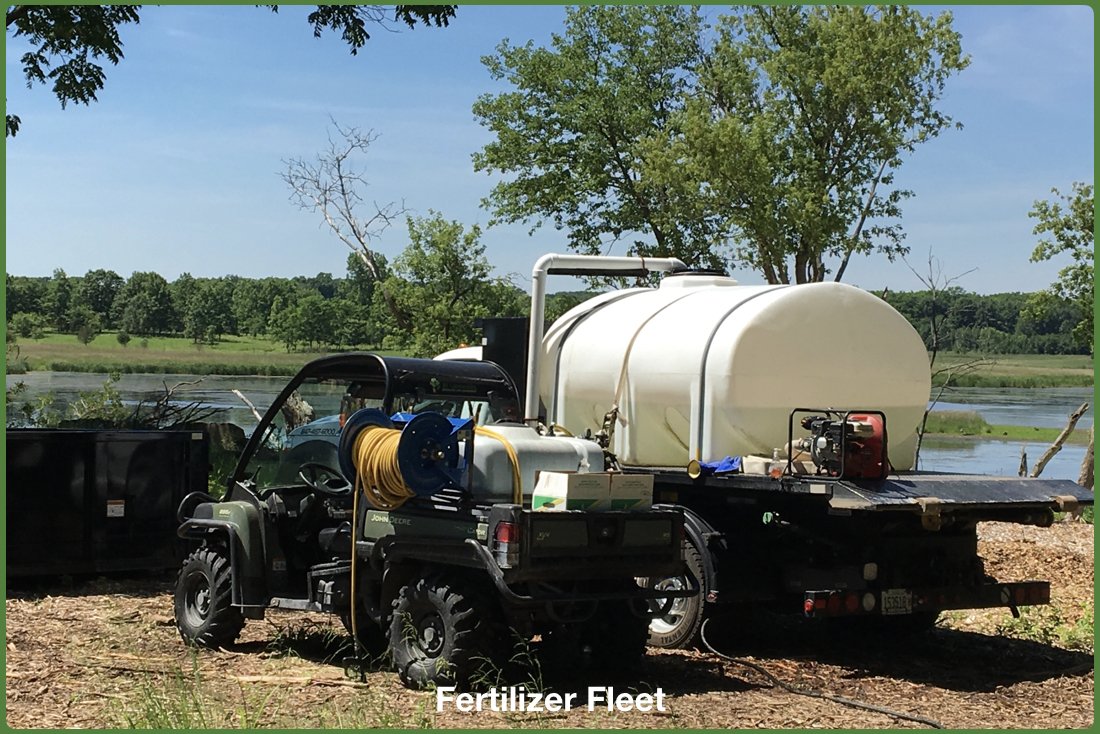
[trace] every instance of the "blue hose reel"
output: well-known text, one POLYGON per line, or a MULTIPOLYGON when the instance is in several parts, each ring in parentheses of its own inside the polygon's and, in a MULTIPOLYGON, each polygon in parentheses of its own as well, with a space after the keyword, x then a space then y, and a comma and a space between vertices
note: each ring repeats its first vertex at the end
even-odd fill
POLYGON ((338 447, 338 456, 341 471, 353 484, 357 473, 353 455, 356 438, 365 427, 372 426, 401 430, 397 451, 398 466, 405 484, 419 497, 429 497, 447 488, 461 489, 465 483, 472 463, 473 433, 473 420, 468 418, 448 418, 436 412, 426 412, 418 414, 396 413, 391 417, 376 408, 365 408, 354 413, 347 420, 341 431, 338 447), (459 441, 464 441, 464 452, 460 455, 459 441))

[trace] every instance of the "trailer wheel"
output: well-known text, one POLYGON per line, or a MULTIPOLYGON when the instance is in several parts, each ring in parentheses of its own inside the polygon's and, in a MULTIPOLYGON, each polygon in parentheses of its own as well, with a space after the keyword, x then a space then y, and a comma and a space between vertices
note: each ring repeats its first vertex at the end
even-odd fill
POLYGON ((177 580, 174 604, 174 610, 177 628, 184 641, 207 647, 214 648, 234 642, 244 626, 244 620, 240 609, 231 606, 232 592, 232 578, 227 548, 219 546, 204 546, 190 554, 184 562, 177 580))
POLYGON ((493 668, 500 660, 495 651, 502 640, 492 633, 494 620, 500 616, 495 604, 481 597, 470 583, 444 578, 442 574, 432 573, 415 579, 401 589, 393 603, 393 613, 389 637, 390 652, 394 666, 405 687, 420 689, 443 685, 467 686, 480 670, 493 668))
MULTIPOLYGON (((691 597, 675 599, 665 614, 653 618, 648 627, 648 645, 661 648, 689 648, 695 645, 703 619, 704 603, 702 590, 704 586, 704 570, 700 552, 693 543, 684 539, 684 556, 688 571, 694 575, 699 584, 700 593, 691 597)), ((645 584, 648 588, 678 590, 692 588, 686 576, 677 577, 649 578, 645 584)), ((666 602, 662 599, 656 599, 653 603, 660 606, 666 602)))

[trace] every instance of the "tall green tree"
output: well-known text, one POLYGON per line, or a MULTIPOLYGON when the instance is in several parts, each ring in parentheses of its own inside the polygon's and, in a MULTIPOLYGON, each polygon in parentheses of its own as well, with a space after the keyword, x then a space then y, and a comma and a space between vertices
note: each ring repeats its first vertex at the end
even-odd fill
MULTIPOLYGON (((7 8, 6 29, 10 37, 25 40, 33 48, 22 56, 23 73, 29 88, 37 84, 52 84, 52 90, 63 108, 71 102, 89 105, 104 86, 105 72, 101 64, 104 60, 116 66, 123 57, 120 29, 129 24, 139 24, 142 5, 14 5, 7 8)), ((327 29, 340 33, 354 56, 369 38, 368 23, 385 27, 387 23, 401 22, 413 29, 417 24, 444 26, 454 17, 456 5, 399 5, 391 7, 374 5, 319 5, 307 18, 317 38, 327 29)), ((15 136, 20 128, 20 118, 9 113, 6 117, 6 136, 15 136)), ((274 12, 278 12, 278 5, 267 5, 274 12)))
POLYGON ((10 321, 16 313, 33 313, 45 316, 45 311, 44 303, 49 279, 20 276, 13 276, 6 273, 6 286, 5 295, 6 319, 10 321))
POLYGON ((947 12, 931 18, 901 6, 851 7, 747 6, 719 19, 713 35, 695 12, 677 7, 588 7, 568 10, 565 35, 553 37, 551 49, 503 45, 484 61, 493 77, 515 86, 515 91, 479 97, 473 112, 497 137, 474 157, 475 169, 510 174, 486 200, 496 222, 549 221, 569 231, 570 246, 581 252, 602 252, 616 240, 632 236, 631 253, 653 256, 676 256, 693 265, 724 268, 730 260, 760 271, 770 283, 823 280, 832 270, 840 280, 852 255, 880 251, 891 257, 903 253, 899 203, 911 193, 892 184, 903 156, 953 124, 938 107, 948 77, 969 65, 947 12))
POLYGON ((901 6, 748 6, 718 20, 716 37, 691 99, 669 133, 653 137, 647 148, 646 180, 678 193, 695 216, 709 220, 720 234, 736 243, 735 260, 762 273, 769 283, 823 281, 831 271, 839 282, 852 255, 878 251, 892 258, 903 253, 900 202, 913 192, 892 186, 903 156, 954 124, 937 106, 949 77, 969 65, 948 11, 933 18, 901 6))
POLYGON ((568 7, 564 35, 553 34, 551 48, 501 43, 494 54, 481 59, 494 80, 507 82, 515 90, 480 96, 472 108, 475 116, 496 138, 473 156, 475 171, 507 173, 507 179, 496 185, 482 204, 493 212, 491 223, 533 222, 536 227, 547 221, 566 232, 572 249, 591 254, 606 252, 612 244, 626 239, 628 252, 643 255, 675 255, 696 266, 724 267, 723 259, 699 222, 680 216, 662 186, 641 186, 642 153, 639 146, 647 137, 673 133, 674 118, 693 82, 701 56, 704 25, 697 11, 676 6, 568 7))
POLYGON ((1036 318, 1042 318, 1055 306, 1054 301, 1061 299, 1076 304, 1080 310, 1080 321, 1072 332, 1076 340, 1092 349, 1094 345, 1094 185, 1074 182, 1071 194, 1063 195, 1056 188, 1051 191, 1064 202, 1064 206, 1057 201, 1036 201, 1029 217, 1038 219, 1032 234, 1048 236, 1040 240, 1031 257, 1032 262, 1045 261, 1066 253, 1073 261, 1059 272, 1059 279, 1047 290, 1039 293, 1030 301, 1028 313, 1036 318))
POLYGON ((523 313, 523 301, 514 295, 515 288, 507 279, 491 277, 491 267, 484 256, 485 247, 480 242, 481 229, 475 224, 468 232, 458 221, 446 221, 439 212, 429 211, 429 217, 407 217, 410 242, 393 264, 393 274, 385 281, 385 287, 412 327, 411 332, 391 327, 383 343, 386 347, 406 350, 413 356, 429 357, 473 340, 478 336, 472 322, 477 318, 493 315, 519 315, 523 313))
POLYGON ((163 277, 154 272, 134 272, 119 290, 112 305, 112 319, 115 324, 131 334, 146 336, 171 331, 172 307, 172 299, 169 285, 163 277))
POLYGON ((206 278, 194 279, 185 302, 176 306, 182 306, 181 317, 184 336, 190 338, 196 343, 211 343, 224 334, 236 333, 237 329, 232 307, 234 289, 238 279, 234 275, 226 278, 206 278))
POLYGON ((263 279, 241 279, 234 290, 232 298, 232 311, 238 333, 259 336, 267 334, 269 319, 272 312, 272 307, 276 297, 281 297, 284 303, 295 301, 301 288, 289 279, 268 277, 263 279))
POLYGON ((60 331, 68 331, 68 322, 67 318, 72 301, 73 285, 63 269, 58 268, 53 271, 53 275, 46 289, 44 304, 47 318, 51 326, 60 331))
POLYGON ((111 307, 115 298, 125 281, 121 276, 112 270, 97 269, 88 271, 76 289, 74 299, 77 304, 87 306, 100 316, 101 323, 107 327, 111 327, 110 316, 111 307))

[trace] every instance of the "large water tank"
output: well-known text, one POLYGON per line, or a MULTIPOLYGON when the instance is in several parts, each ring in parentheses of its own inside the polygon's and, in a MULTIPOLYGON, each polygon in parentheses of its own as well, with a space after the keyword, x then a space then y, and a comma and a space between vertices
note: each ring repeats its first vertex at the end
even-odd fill
MULTIPOLYGON (((599 430, 618 393, 619 418, 612 449, 625 465, 683 467, 691 458, 716 462, 728 455, 766 454, 786 443, 790 410, 799 407, 880 410, 886 413, 890 463, 896 471, 913 466, 916 435, 930 392, 930 371, 923 341, 904 317, 880 298, 853 286, 837 283, 745 287, 728 277, 694 274, 667 275, 658 288, 620 290, 602 294, 572 309, 555 322, 544 338, 540 392, 549 420, 578 435, 588 429, 599 430)), ((795 435, 806 435, 795 423, 795 435)))

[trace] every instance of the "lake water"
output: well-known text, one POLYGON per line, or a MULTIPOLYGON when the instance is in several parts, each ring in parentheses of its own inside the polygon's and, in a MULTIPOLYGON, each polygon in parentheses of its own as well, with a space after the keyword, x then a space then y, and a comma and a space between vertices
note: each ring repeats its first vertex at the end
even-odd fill
MULTIPOLYGON (((1093 414, 1093 390, 1087 388, 1034 389, 964 388, 945 393, 933 410, 973 410, 992 424, 1063 428, 1070 413, 1086 401, 1091 405, 1077 425, 1081 428, 1091 427, 1093 414)), ((168 387, 198 380, 197 384, 179 388, 175 394, 181 402, 199 401, 224 411, 219 419, 239 425, 250 433, 256 422, 251 410, 231 391, 237 388, 262 413, 270 406, 288 380, 284 377, 234 376, 213 375, 200 378, 188 375, 124 375, 115 386, 128 404, 154 399, 168 387)), ((925 470, 1008 475, 1016 475, 1023 442, 951 437, 927 439, 922 450, 920 468, 925 470)), ((60 410, 79 396, 79 392, 99 389, 108 376, 79 373, 52 372, 31 372, 24 375, 9 375, 6 379, 8 388, 21 381, 28 386, 28 396, 53 392, 60 410)), ((1065 446, 1042 473, 1044 477, 1076 480, 1085 451, 1084 446, 1065 446)), ((1048 445, 1045 441, 1027 444, 1029 466, 1033 465, 1048 445)))
MULTIPOLYGON (((1084 403, 1089 403, 1090 407, 1077 423, 1078 428, 1087 429, 1093 425, 1094 392, 1092 388, 1061 388, 1039 389, 1009 388, 954 388, 944 392, 937 403, 931 408, 935 411, 975 411, 991 424, 998 425, 1032 426, 1043 428, 1064 428, 1070 415, 1084 403)), ((939 391, 933 388, 933 397, 939 391)))

